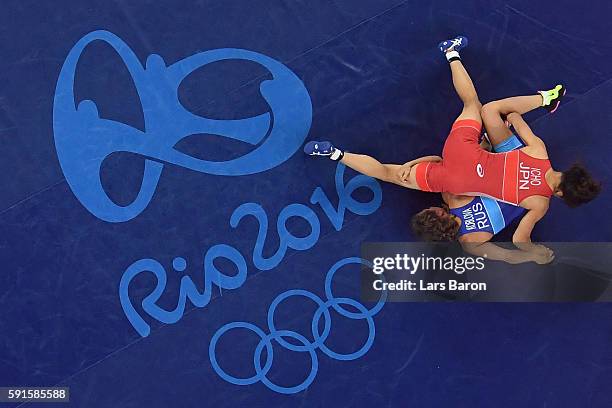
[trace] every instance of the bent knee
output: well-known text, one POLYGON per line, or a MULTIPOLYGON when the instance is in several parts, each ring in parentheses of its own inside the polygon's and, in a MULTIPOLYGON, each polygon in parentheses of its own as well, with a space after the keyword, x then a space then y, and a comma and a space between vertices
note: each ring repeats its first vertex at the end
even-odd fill
POLYGON ((483 118, 487 117, 496 116, 500 116, 500 113, 497 105, 496 102, 490 102, 483 105, 482 104, 481 111, 481 115, 483 118))

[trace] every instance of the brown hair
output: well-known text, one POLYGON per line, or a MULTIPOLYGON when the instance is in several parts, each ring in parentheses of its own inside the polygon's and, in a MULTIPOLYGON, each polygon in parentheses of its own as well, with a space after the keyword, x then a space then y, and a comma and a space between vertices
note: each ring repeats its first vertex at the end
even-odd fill
POLYGON ((563 193, 562 198, 567 205, 571 208, 577 207, 592 200, 598 195, 601 190, 601 184, 593 179, 589 172, 579 163, 575 163, 567 170, 562 173, 561 181, 558 188, 563 193))
POLYGON ((460 226, 452 217, 448 216, 449 207, 445 205, 442 206, 447 213, 447 215, 442 217, 437 214, 435 210, 431 209, 426 209, 421 211, 413 216, 411 222, 411 226, 414 233, 421 239, 427 241, 453 241, 457 239, 460 226))

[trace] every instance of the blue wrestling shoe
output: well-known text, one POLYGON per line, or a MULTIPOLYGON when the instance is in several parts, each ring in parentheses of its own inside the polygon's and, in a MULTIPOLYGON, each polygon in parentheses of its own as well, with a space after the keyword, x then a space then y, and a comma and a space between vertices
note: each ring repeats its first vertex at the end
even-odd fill
POLYGON ((445 53, 453 51, 458 51, 464 48, 468 45, 468 41, 467 37, 463 36, 458 36, 458 37, 444 41, 438 44, 438 47, 441 52, 445 53))
POLYGON ((340 160, 343 156, 343 152, 333 146, 331 142, 327 141, 310 141, 305 145, 303 150, 305 154, 312 156, 323 156, 328 157, 333 160, 340 160))
POLYGON ((331 156, 335 149, 331 142, 327 141, 309 141, 304 147, 304 151, 307 155, 316 156, 331 156))

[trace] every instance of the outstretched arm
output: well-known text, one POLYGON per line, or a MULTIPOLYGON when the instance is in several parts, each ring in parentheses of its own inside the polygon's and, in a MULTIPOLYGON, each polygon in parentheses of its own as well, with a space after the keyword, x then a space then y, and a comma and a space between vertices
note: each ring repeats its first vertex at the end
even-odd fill
POLYGON ((489 260, 496 260, 506 262, 512 264, 519 264, 533 261, 539 264, 546 264, 551 262, 554 258, 552 251, 539 253, 535 252, 529 252, 521 250, 517 250, 507 249, 490 242, 478 243, 469 242, 465 243, 461 243, 464 250, 469 253, 476 256, 484 257, 489 260))
POLYGON ((524 251, 538 253, 542 254, 551 251, 550 249, 540 244, 534 244, 531 239, 531 234, 535 225, 545 214, 547 210, 547 206, 546 208, 530 209, 521 220, 513 236, 513 242, 515 246, 524 251))

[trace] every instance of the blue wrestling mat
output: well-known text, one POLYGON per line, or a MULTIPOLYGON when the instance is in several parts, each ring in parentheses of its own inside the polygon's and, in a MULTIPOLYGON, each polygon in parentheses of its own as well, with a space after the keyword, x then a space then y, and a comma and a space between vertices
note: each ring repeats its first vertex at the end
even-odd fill
POLYGON ((556 201, 532 234, 537 241, 612 241, 609 177, 612 146, 612 50, 609 2, 352 0, 54 1, 4 0, 0 17, 0 186, 0 387, 70 387, 70 406, 91 408, 156 407, 612 407, 612 305, 604 303, 528 304, 412 303, 366 302, 360 301, 360 246, 363 242, 414 241, 409 219, 417 211, 440 202, 440 195, 407 190, 360 175, 340 164, 306 157, 300 150, 307 140, 331 139, 349 151, 367 153, 386 163, 401 163, 421 155, 438 154, 461 105, 453 89, 447 64, 436 48, 437 42, 462 33, 471 39, 462 56, 483 102, 547 89, 562 81, 569 89, 565 101, 552 117, 540 110, 525 116, 561 168, 581 159, 605 185, 600 198, 574 211, 556 201))

